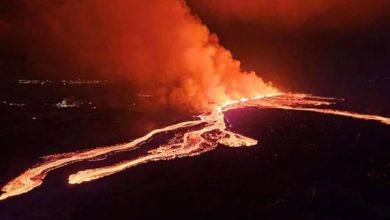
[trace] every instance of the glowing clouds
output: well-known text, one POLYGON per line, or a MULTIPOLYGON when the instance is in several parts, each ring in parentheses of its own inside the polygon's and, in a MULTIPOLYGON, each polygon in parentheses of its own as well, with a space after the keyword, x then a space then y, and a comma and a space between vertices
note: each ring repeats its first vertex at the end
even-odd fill
POLYGON ((199 111, 212 110, 214 106, 227 100, 275 91, 271 85, 263 82, 256 74, 241 71, 239 61, 233 59, 231 53, 220 45, 216 34, 211 34, 206 26, 196 17, 192 14, 184 0, 152 0, 148 1, 128 0, 91 0, 81 1, 73 0, 63 1, 31 0, 24 3, 17 14, 20 21, 11 23, 16 32, 15 38, 24 50, 31 71, 53 75, 67 76, 71 74, 93 77, 97 75, 112 80, 129 80, 129 87, 136 87, 151 94, 159 104, 172 106, 199 111))

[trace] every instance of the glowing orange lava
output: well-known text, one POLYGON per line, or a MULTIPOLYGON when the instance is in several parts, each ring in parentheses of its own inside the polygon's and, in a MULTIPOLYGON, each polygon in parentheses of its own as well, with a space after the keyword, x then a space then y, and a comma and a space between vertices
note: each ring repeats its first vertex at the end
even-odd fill
POLYGON ((224 118, 224 112, 232 109, 244 108, 248 107, 282 109, 301 111, 309 111, 319 113, 336 115, 368 120, 374 120, 386 124, 390 124, 390 118, 380 116, 355 113, 351 112, 328 109, 320 109, 315 107, 334 104, 335 99, 298 94, 273 93, 250 98, 243 98, 239 100, 230 101, 218 107, 211 113, 200 115, 197 120, 183 122, 162 128, 154 130, 144 136, 126 144, 96 148, 91 150, 61 154, 52 155, 44 157, 44 161, 34 166, 6 184, 2 189, 1 200, 28 192, 42 184, 45 177, 51 171, 70 164, 81 161, 94 159, 122 151, 131 150, 141 146, 155 135, 160 133, 169 132, 174 132, 175 136, 164 144, 142 156, 115 164, 98 168, 83 170, 69 176, 68 180, 70 184, 77 184, 101 178, 147 162, 162 160, 168 160, 183 157, 195 156, 214 149, 220 144, 226 146, 231 147, 252 146, 257 144, 256 140, 227 130, 224 118), (184 127, 187 131, 182 131, 184 127))

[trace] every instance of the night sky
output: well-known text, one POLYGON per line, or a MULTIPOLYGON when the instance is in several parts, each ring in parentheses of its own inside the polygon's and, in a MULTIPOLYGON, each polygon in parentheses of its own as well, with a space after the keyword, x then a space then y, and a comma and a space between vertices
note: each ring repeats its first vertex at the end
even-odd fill
MULTIPOLYGON (((338 85, 333 86, 337 88, 343 87, 350 82, 351 78, 360 77, 368 78, 389 73, 390 48, 389 17, 390 8, 388 1, 377 0, 373 1, 354 0, 342 1, 318 1, 310 2, 299 0, 287 2, 275 0, 272 4, 267 1, 228 1, 222 4, 218 1, 195 1, 189 0, 188 3, 193 13, 198 15, 211 31, 217 33, 223 46, 232 51, 233 56, 241 61, 243 65, 243 69, 254 70, 266 80, 270 80, 281 88, 287 90, 314 90, 320 88, 324 90, 322 81, 331 81, 337 78, 338 85)), ((53 55, 47 51, 59 49, 57 45, 46 44, 45 27, 41 27, 36 18, 46 11, 47 1, 31 1, 17 0, 3 2, 0 7, 0 53, 1 77, 7 79, 26 77, 56 77, 60 74, 70 77, 91 77, 91 75, 74 71, 71 66, 67 73, 43 73, 31 67, 32 63, 43 66, 49 64, 65 67, 58 60, 47 55, 53 55), (42 51, 36 53, 31 47, 41 44, 42 51), (30 19, 28 31, 22 30, 30 19), (33 11, 37 6, 40 10, 33 11)), ((67 56, 66 52, 58 52, 62 58, 67 56)), ((63 69, 56 72, 67 72, 63 69)))
POLYGON ((286 9, 278 9, 277 5, 282 6, 286 1, 275 1, 273 7, 260 7, 256 11, 256 6, 263 5, 262 1, 247 1, 243 3, 236 1, 228 1, 232 4, 247 5, 240 8, 221 3, 220 8, 215 6, 222 1, 189 1, 190 7, 196 12, 212 31, 218 33, 222 44, 231 50, 234 55, 243 63, 244 68, 256 70, 262 77, 272 81, 286 90, 324 92, 336 89, 343 89, 358 79, 372 79, 379 76, 389 75, 390 69, 390 8, 387 1, 353 1, 291 1, 290 7, 286 9), (221 11, 230 9, 230 13, 222 13, 221 11), (251 15, 251 11, 259 16, 251 15), (245 11, 250 7, 254 9, 245 11))
MULTIPOLYGON (((151 0, 147 1, 129 0, 4 0, 0 5, 0 128, 0 184, 4 184, 34 164, 44 155, 81 150, 127 142, 159 127, 187 120, 218 102, 225 93, 220 91, 221 84, 244 90, 251 87, 252 78, 266 92, 270 82, 283 92, 311 93, 318 96, 335 97, 337 104, 330 108, 389 117, 390 71, 390 0, 201 0, 151 0), (105 79, 108 83, 85 85, 61 85, 61 79, 105 79), (50 79, 55 83, 43 85, 18 84, 16 79, 50 79), (85 103, 75 108, 58 108, 57 104, 68 98, 85 103), (249 78, 242 77, 252 70, 257 73, 249 78), (14 102, 27 105, 18 107, 9 105, 14 102)), ((259 140, 259 144, 249 149, 219 147, 214 151, 200 156, 145 164, 99 181, 73 186, 66 183, 66 177, 78 170, 112 163, 143 153, 144 148, 99 161, 87 161, 54 171, 40 187, 26 194, 0 202, 0 219, 87 219, 92 217, 96 219, 153 219, 257 219, 382 219, 389 216, 389 179, 390 173, 389 130, 387 125, 337 116, 284 110, 264 109, 236 109, 224 114, 230 129, 259 140)), ((153 138, 152 144, 164 141, 164 135, 153 138)))

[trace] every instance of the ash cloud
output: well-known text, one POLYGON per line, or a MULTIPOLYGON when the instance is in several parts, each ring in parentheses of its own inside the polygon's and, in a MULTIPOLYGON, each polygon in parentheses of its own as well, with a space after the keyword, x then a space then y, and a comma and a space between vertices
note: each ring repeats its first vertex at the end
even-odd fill
POLYGON ((80 76, 92 78, 98 76, 113 80, 128 81, 130 85, 152 93, 159 104, 201 111, 210 110, 214 105, 232 99, 276 91, 271 85, 266 83, 253 72, 245 72, 241 70, 239 61, 235 60, 230 52, 221 46, 216 35, 210 33, 208 29, 190 10, 184 1, 174 0, 150 0, 146 1, 130 0, 87 0, 83 1, 75 0, 52 1, 48 0, 21 0, 9 3, 7 13, 3 12, 0 18, 9 24, 12 30, 9 34, 6 47, 24 59, 24 71, 51 77, 80 76))

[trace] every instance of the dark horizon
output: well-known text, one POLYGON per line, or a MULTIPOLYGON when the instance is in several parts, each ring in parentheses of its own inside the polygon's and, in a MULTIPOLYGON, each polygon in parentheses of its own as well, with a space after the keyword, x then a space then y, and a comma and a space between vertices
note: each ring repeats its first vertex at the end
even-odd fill
POLYGON ((199 113, 211 118, 199 124, 153 135, 133 150, 103 154, 32 174, 29 181, 43 184, 23 192, 0 200, 0 220, 93 219, 366 219, 380 220, 390 218, 390 149, 390 131, 388 126, 390 115, 390 1, 384 0, 306 0, 258 0, 152 0, 148 1, 126 0, 67 0, 61 1, 39 0, 6 0, 0 8, 0 186, 7 184, 30 168, 40 167, 43 156, 71 152, 77 156, 81 152, 129 143, 151 132, 174 124, 198 120, 199 113), (68 177, 82 171, 110 166, 144 157, 162 146, 172 147, 175 154, 150 161, 79 184, 71 184, 68 177), (276 93, 255 105, 245 106, 246 99, 276 93), (237 107, 218 112, 229 101, 238 101, 237 107), (230 132, 249 138, 227 141, 230 132), (186 144, 178 145, 184 135, 193 131, 186 144), (185 154, 187 146, 198 146, 194 152, 185 154), (210 131, 199 132, 207 126, 217 126, 210 131), (276 88, 287 93, 278 95, 276 88))

